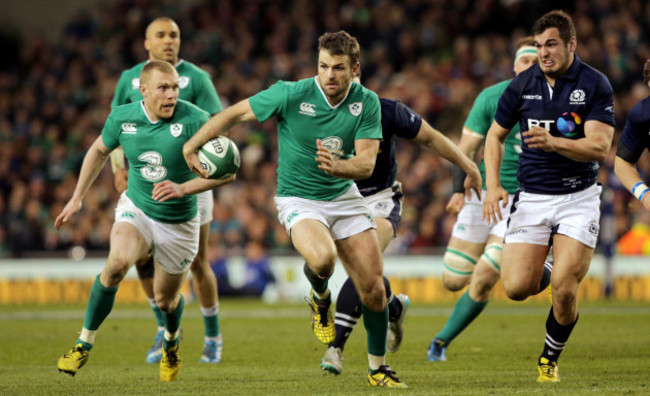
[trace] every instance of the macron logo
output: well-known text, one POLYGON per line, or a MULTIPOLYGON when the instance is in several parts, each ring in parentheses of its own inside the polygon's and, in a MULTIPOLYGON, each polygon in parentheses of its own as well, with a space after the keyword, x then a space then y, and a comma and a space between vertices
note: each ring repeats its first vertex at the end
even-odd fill
POLYGON ((542 100, 542 96, 540 95, 522 95, 522 99, 527 100, 542 100))
POLYGON ((300 109, 299 113, 305 115, 312 116, 313 118, 316 114, 315 109, 314 110, 315 105, 310 103, 304 102, 303 101, 300 105, 300 109))
POLYGON ((127 134, 136 134, 137 130, 134 123, 123 123, 121 127, 122 129, 122 133, 127 134))

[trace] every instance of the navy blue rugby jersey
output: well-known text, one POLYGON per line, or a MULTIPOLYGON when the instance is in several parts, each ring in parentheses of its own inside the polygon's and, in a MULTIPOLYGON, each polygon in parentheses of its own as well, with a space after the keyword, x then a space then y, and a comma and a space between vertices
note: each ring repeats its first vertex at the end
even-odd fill
POLYGON ((395 147, 394 136, 397 136, 408 139, 412 139, 416 137, 420 129, 422 122, 421 116, 399 101, 390 99, 380 98, 382 131, 383 139, 380 144, 374 170, 371 176, 367 179, 355 181, 361 194, 365 197, 376 193, 393 185, 396 177, 397 169, 397 165, 395 159, 395 147))
POLYGON ((637 103, 631 110, 629 114, 617 147, 617 156, 631 163, 637 163, 641 155, 646 148, 650 149, 650 97, 637 103))
MULTIPOLYGON (((495 119, 500 126, 510 129, 519 121, 521 132, 527 131, 534 126, 540 126, 548 130, 552 136, 570 139, 584 138, 584 123, 589 120, 594 120, 615 126, 613 103, 613 91, 606 76, 583 62, 576 55, 573 63, 564 75, 556 79, 554 88, 551 88, 539 66, 535 65, 515 77, 500 99, 495 119)), ((554 152, 549 152, 539 149, 530 149, 523 139, 518 175, 521 190, 541 194, 565 194, 583 190, 595 183, 598 176, 599 165, 596 161, 578 162, 554 152)))

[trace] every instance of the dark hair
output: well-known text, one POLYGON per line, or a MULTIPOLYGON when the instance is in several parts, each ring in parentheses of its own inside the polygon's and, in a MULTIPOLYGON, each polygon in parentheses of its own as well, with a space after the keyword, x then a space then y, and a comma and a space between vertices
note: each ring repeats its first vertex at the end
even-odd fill
POLYGON ((650 81, 650 59, 645 62, 643 70, 644 81, 647 85, 650 81))
POLYGON ((576 37, 576 31, 571 17, 563 10, 554 10, 545 14, 534 23, 532 30, 533 35, 538 35, 550 28, 557 28, 561 38, 566 45, 572 37, 576 37))
POLYGON ((335 33, 325 33, 318 38, 318 51, 324 50, 332 55, 345 55, 349 56, 351 66, 353 66, 360 61, 360 46, 356 38, 342 30, 335 33))
POLYGON ((526 36, 519 39, 516 43, 516 50, 519 50, 521 47, 526 46, 535 46, 535 42, 534 37, 530 36, 526 36))

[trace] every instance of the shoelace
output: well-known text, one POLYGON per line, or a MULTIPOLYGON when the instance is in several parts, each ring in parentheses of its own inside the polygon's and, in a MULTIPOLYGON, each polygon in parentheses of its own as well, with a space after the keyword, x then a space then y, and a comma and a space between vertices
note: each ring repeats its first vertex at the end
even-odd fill
POLYGON ((178 356, 175 351, 173 351, 169 350, 168 352, 167 350, 167 360, 169 361, 170 365, 170 366, 174 366, 177 364, 178 360, 178 356))
POLYGON ((317 308, 320 315, 320 321, 321 325, 325 327, 328 323, 328 319, 329 307, 327 306, 322 306, 317 304, 317 308))
POLYGON ((391 366, 383 365, 379 367, 378 372, 382 373, 396 382, 401 382, 396 376, 396 372, 392 371, 393 370, 389 367, 391 366))

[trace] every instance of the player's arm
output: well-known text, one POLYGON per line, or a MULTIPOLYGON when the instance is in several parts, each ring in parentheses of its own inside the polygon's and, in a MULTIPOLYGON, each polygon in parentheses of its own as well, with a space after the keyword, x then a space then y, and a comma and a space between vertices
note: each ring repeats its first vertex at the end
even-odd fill
POLYGON ((492 224, 496 224, 502 217, 501 209, 499 205, 499 201, 503 200, 503 208, 508 204, 508 193, 504 190, 500 184, 500 169, 503 156, 504 142, 510 130, 499 125, 497 121, 493 121, 486 138, 484 150, 484 158, 486 177, 486 188, 487 190, 483 205, 483 218, 492 224))
MULTIPOLYGON (((446 207, 446 209, 449 213, 454 215, 459 213, 463 209, 466 191, 465 188, 465 183, 467 176, 466 172, 457 166, 452 168, 453 188, 453 193, 446 207)), ((460 151, 473 161, 475 161, 477 151, 484 141, 484 136, 478 134, 464 126, 458 147, 460 151)))
POLYGON ((82 202, 88 190, 105 164, 111 151, 104 143, 101 134, 95 141, 88 151, 83 161, 78 180, 72 197, 55 220, 55 228, 58 230, 62 223, 67 222, 72 215, 81 209, 82 202))
POLYGON ((125 155, 122 147, 119 147, 112 152, 111 151, 110 158, 111 168, 113 172, 114 176, 114 186, 116 190, 120 193, 126 190, 127 186, 128 176, 128 171, 126 170, 125 159, 125 155))
POLYGON ((184 183, 180 184, 175 183, 169 180, 165 180, 159 183, 155 183, 152 193, 152 198, 157 201, 164 202, 173 199, 179 199, 188 195, 192 195, 200 193, 204 191, 210 190, 229 183, 235 180, 235 175, 233 175, 226 179, 218 180, 195 178, 184 183))
POLYGON ((646 210, 650 210, 650 190, 644 182, 635 166, 644 150, 646 144, 638 138, 646 133, 637 133, 646 128, 640 129, 634 121, 635 107, 630 113, 622 135, 619 140, 616 154, 614 170, 616 175, 626 188, 629 191, 642 203, 646 210))
MULTIPOLYGON (((469 157, 456 145, 439 131, 435 129, 423 119, 418 133, 413 140, 413 141, 426 147, 459 167, 467 176, 467 180, 465 181, 466 193, 469 197, 471 190, 474 190, 479 197, 481 196, 481 187, 482 181, 479 170, 475 162, 469 157)), ((480 139, 478 145, 471 151, 475 154, 476 150, 482 141, 480 139)))
POLYGON ((205 123, 193 137, 183 145, 183 154, 190 169, 196 174, 204 178, 208 177, 207 173, 201 166, 196 153, 201 146, 210 139, 220 135, 224 135, 229 129, 242 122, 257 120, 257 119, 251 107, 248 99, 245 99, 219 113, 215 114, 209 121, 205 123))
POLYGON ((327 148, 321 144, 320 138, 317 141, 317 156, 316 161, 319 163, 318 168, 322 170, 326 173, 340 178, 358 180, 365 179, 371 176, 373 172, 380 143, 380 139, 359 139, 355 140, 355 156, 345 159, 336 159, 327 148))
POLYGON ((551 136, 547 130, 541 127, 533 127, 529 130, 523 133, 522 136, 529 148, 536 149, 541 149, 548 152, 556 152, 575 161, 583 162, 594 161, 603 161, 609 152, 614 132, 613 126, 600 121, 592 120, 588 120, 585 124, 584 129, 585 137, 580 139, 569 139, 551 136))

